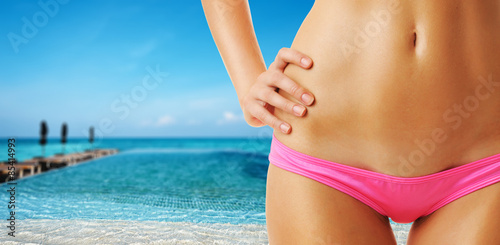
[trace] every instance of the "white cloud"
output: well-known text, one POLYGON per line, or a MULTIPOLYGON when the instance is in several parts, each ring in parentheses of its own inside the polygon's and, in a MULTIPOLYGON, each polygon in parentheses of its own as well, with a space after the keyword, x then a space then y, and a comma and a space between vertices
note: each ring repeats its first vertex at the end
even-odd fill
POLYGON ((164 126, 171 125, 175 123, 175 118, 171 117, 173 116, 166 115, 161 117, 157 120, 156 125, 159 126, 164 126))
POLYGON ((218 121, 217 123, 219 124, 223 124, 239 122, 244 120, 244 119, 243 115, 238 115, 233 113, 229 111, 225 111, 223 114, 223 118, 218 121))
POLYGON ((225 113, 224 111, 224 120, 229 121, 237 121, 239 119, 238 116, 237 117, 234 113, 226 111, 225 113))

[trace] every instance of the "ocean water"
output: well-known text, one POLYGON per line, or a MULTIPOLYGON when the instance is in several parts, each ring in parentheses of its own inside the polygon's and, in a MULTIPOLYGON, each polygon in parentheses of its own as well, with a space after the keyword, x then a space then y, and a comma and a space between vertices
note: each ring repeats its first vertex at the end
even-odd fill
MULTIPOLYGON (((71 139, 65 147, 64 153, 80 152, 90 148, 118 148, 118 154, 51 171, 16 181, 16 237, 8 237, 5 224, 0 239, 8 244, 123 244, 144 244, 267 244, 267 234, 265 224, 265 190, 268 162, 267 158, 271 141, 270 137, 227 139, 102 139, 92 146, 84 139, 71 139)), ((16 155, 20 161, 43 154, 37 139, 16 139, 16 155)), ((45 157, 63 151, 62 146, 55 140, 50 140, 45 149, 45 157)), ((394 225, 396 235, 403 245, 408 227, 394 225)), ((6 205, 2 205, 0 217, 6 225, 9 210, 6 205)), ((6 203, 10 198, 7 191, 1 191, 0 200, 6 203)), ((0 189, 9 189, 4 183, 0 189)), ((5 140, 5 154, 7 149, 5 140)))
MULTIPOLYGON (((258 137, 238 138, 224 138, 220 139, 216 138, 153 138, 107 138, 101 139, 97 138, 93 144, 89 144, 88 139, 80 138, 70 138, 65 145, 61 145, 59 138, 49 138, 47 144, 42 148, 37 138, 17 138, 15 147, 17 160, 22 161, 37 156, 50 156, 59 153, 63 153, 82 152, 86 150, 98 148, 115 148, 123 152, 135 150, 158 149, 162 150, 201 149, 224 149, 239 150, 254 153, 268 154, 271 140, 271 132, 258 137)), ((7 138, 0 138, 0 149, 4 154, 0 154, 0 161, 6 161, 8 157, 7 154, 8 147, 7 138)))

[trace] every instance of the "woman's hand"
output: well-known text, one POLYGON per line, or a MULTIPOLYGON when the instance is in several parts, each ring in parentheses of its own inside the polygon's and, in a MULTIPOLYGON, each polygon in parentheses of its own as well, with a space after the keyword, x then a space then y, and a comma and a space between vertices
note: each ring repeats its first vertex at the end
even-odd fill
POLYGON ((296 116, 301 117, 306 114, 307 109, 304 105, 312 105, 314 101, 314 96, 285 75, 284 71, 288 64, 293 64, 301 67, 305 69, 311 68, 313 63, 311 59, 305 55, 297 51, 287 48, 282 48, 279 52, 274 62, 270 65, 269 69, 261 74, 243 99, 242 103, 242 107, 247 123, 254 127, 259 127, 268 125, 275 129, 287 134, 291 132, 291 125, 281 120, 274 115, 274 109, 277 108, 296 116), (286 99, 277 92, 278 89, 285 91, 304 104, 299 104, 286 99))
POLYGON ((308 70, 312 65, 312 60, 306 56, 296 51, 288 49, 282 49, 271 66, 267 69, 258 44, 253 25, 248 1, 222 0, 202 0, 203 7, 210 29, 235 89, 246 120, 248 124, 255 127, 269 125, 275 129, 287 133, 291 133, 291 126, 274 116, 274 109, 278 108, 301 117, 306 114, 306 105, 311 105, 314 100, 314 96, 285 76, 284 70, 288 64, 293 64, 308 70), (286 99, 276 92, 278 88, 290 94, 299 101, 303 101, 304 105, 299 104, 286 99))

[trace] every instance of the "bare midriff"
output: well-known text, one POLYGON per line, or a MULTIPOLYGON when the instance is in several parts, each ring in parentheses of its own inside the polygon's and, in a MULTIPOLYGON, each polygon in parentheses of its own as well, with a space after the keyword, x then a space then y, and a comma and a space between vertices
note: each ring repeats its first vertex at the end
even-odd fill
MULTIPOLYGON (((500 2, 495 0, 477 1, 435 0, 409 1, 396 0, 376 1, 317 0, 298 32, 291 47, 312 57, 314 64, 311 70, 305 70, 290 64, 285 71, 286 75, 313 93, 316 99, 303 119, 277 110, 276 115, 292 125, 292 132, 288 135, 275 131, 277 139, 294 150, 319 158, 359 168, 400 177, 415 177, 435 173, 500 153, 500 2)), ((284 92, 279 93, 288 98, 294 100, 284 92)))

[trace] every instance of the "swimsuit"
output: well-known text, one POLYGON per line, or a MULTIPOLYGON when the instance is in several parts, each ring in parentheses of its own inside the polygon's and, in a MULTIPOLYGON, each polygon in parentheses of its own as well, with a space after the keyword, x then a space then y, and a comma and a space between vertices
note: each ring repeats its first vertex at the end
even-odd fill
POLYGON ((273 135, 269 159, 271 164, 283 169, 320 182, 347 194, 369 206, 382 215, 390 217, 394 221, 400 223, 410 223, 420 217, 428 215, 445 205, 457 199, 475 191, 500 181, 500 154, 481 159, 464 165, 425 176, 405 178, 388 175, 349 166, 313 157, 296 151, 279 142, 273 135))

